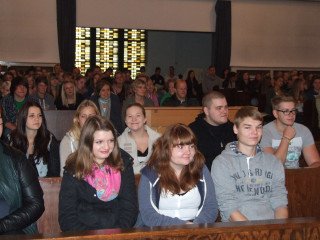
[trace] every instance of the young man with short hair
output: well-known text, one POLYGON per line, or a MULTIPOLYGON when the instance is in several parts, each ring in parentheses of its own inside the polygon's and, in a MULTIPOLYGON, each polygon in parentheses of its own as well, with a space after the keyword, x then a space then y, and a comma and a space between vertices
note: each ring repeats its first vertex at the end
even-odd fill
POLYGON ((237 136, 238 140, 228 144, 223 152, 213 161, 211 173, 214 182, 219 209, 223 221, 236 221, 259 220, 288 218, 287 202, 287 192, 285 186, 285 178, 283 165, 278 161, 274 155, 262 152, 258 144, 262 135, 262 115, 255 107, 249 106, 240 109, 236 114, 233 128, 234 132, 237 136))
POLYGON ((286 168, 299 168, 299 160, 302 151, 305 160, 309 167, 316 167, 320 166, 320 160, 318 151, 315 145, 313 137, 309 129, 303 125, 295 122, 296 114, 297 112, 295 100, 290 96, 277 96, 272 99, 273 114, 276 119, 263 127, 263 136, 261 142, 261 146, 264 152, 273 154, 283 163, 286 168))
POLYGON ((202 89, 204 94, 211 92, 213 90, 218 90, 223 87, 222 86, 223 80, 219 77, 216 74, 216 70, 214 65, 210 65, 208 68, 207 74, 205 76, 202 82, 202 89))
POLYGON ((56 110, 56 107, 54 103, 54 97, 51 95, 47 93, 48 83, 48 81, 46 77, 37 77, 35 81, 36 85, 36 92, 33 96, 35 100, 39 103, 43 110, 56 110))
POLYGON ((236 136, 233 132, 233 125, 228 119, 228 106, 227 101, 225 97, 222 93, 215 91, 211 91, 203 97, 202 101, 203 111, 189 126, 197 137, 197 146, 200 152, 204 155, 208 169, 211 170, 212 163, 216 156, 220 154, 228 143, 236 140, 236 136))

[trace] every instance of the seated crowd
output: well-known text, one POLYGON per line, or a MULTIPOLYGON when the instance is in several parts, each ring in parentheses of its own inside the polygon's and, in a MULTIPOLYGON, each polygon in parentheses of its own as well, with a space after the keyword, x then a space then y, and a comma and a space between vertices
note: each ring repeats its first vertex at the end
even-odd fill
POLYGON ((214 67, 210 66, 206 77, 201 84, 196 80, 194 72, 190 71, 186 80, 176 77, 172 66, 168 78, 163 78, 158 67, 152 77, 142 74, 133 81, 128 74, 117 71, 113 80, 111 73, 103 72, 97 67, 83 78, 76 69, 72 74, 65 73, 56 65, 54 76, 42 71, 30 72, 25 76, 15 76, 10 72, 5 78, 2 87, 6 87, 5 82, 11 81, 10 92, 1 99, 0 132, 4 141, 0 143, 1 164, 0 177, 0 234, 24 234, 37 232, 35 223, 44 211, 43 194, 36 177, 62 177, 59 199, 59 223, 62 231, 94 230, 98 229, 212 223, 216 221, 219 211, 223 222, 288 218, 288 204, 284 168, 298 168, 301 154, 309 167, 320 167, 320 157, 310 130, 301 123, 296 122, 303 113, 303 100, 315 97, 320 89, 320 78, 314 78, 312 90, 305 91, 305 84, 300 75, 291 85, 282 85, 285 74, 277 76, 269 88, 271 109, 268 123, 263 126, 264 118, 255 106, 243 106, 236 114, 233 125, 228 119, 228 99, 219 89, 239 86, 239 90, 250 93, 251 101, 254 105, 261 87, 260 82, 253 83, 244 72, 240 81, 234 79, 234 74, 226 72, 223 79, 216 76, 214 67), (204 111, 188 126, 174 122, 162 135, 147 126, 145 106, 199 106, 200 100, 204 111), (65 135, 60 143, 47 128, 44 110, 55 109, 61 110, 75 110, 72 127, 65 135), (136 174, 142 174, 137 191, 135 184, 136 174), (297 82, 299 91, 294 90, 297 82))

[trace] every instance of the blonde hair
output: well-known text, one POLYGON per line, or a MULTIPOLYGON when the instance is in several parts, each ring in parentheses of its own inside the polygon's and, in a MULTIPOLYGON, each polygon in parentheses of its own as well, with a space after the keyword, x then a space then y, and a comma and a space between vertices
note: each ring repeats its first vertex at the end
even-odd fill
POLYGON ((74 86, 74 90, 73 94, 75 101, 76 99, 76 87, 74 81, 68 80, 64 82, 63 82, 61 90, 61 95, 62 105, 68 107, 68 103, 66 95, 64 88, 65 85, 69 83, 70 83, 74 86))
POLYGON ((79 117, 84 108, 88 107, 92 107, 97 115, 100 115, 100 113, 96 105, 93 101, 89 100, 85 100, 81 102, 76 111, 74 114, 73 120, 73 124, 70 130, 69 131, 78 142, 80 138, 81 129, 79 121, 79 117))
POLYGON ((260 121, 263 123, 263 119, 262 115, 258 110, 256 107, 252 106, 243 106, 245 107, 241 107, 237 112, 235 116, 234 123, 236 127, 239 127, 241 122, 246 118, 249 117, 255 120, 260 121))

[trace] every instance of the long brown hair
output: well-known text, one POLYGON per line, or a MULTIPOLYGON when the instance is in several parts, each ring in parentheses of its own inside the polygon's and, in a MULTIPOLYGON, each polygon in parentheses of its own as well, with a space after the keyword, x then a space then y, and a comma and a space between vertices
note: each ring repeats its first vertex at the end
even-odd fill
POLYGON ((94 133, 100 130, 111 131, 114 137, 114 148, 112 152, 106 160, 105 164, 119 171, 123 170, 123 160, 121 159, 119 146, 117 140, 117 136, 116 131, 111 123, 107 119, 97 115, 98 116, 93 116, 87 119, 82 129, 80 137, 79 142, 78 150, 72 154, 67 158, 66 165, 65 169, 70 172, 74 173, 77 179, 81 179, 86 176, 92 173, 92 168, 94 161, 94 157, 92 151, 94 139, 94 133))
POLYGON ((203 156, 196 147, 196 140, 195 136, 190 128, 183 124, 176 124, 168 127, 161 137, 154 143, 154 148, 147 165, 155 170, 160 176, 159 184, 162 190, 169 191, 174 194, 178 194, 181 190, 185 192, 193 188, 197 184, 200 179, 203 166, 205 161, 203 156), (193 143, 195 146, 195 153, 193 161, 182 169, 179 179, 177 177, 173 169, 170 165, 171 154, 172 152, 172 148, 178 145, 188 145, 193 143))

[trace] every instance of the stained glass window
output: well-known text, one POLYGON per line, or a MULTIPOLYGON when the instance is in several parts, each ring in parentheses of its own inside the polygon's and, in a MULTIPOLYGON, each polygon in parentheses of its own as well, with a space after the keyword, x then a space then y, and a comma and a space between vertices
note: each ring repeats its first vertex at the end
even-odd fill
POLYGON ((110 67, 114 69, 121 69, 126 68, 130 70, 134 79, 140 67, 146 65, 146 45, 147 39, 145 30, 129 29, 119 29, 99 28, 95 28, 95 31, 91 31, 90 28, 85 28, 77 27, 76 32, 76 66, 81 68, 83 75, 90 66, 99 65, 103 71, 110 67), (91 56, 96 56, 93 60, 91 56), (91 33, 95 32, 95 34, 91 33))
POLYGON ((90 28, 83 28, 77 27, 76 30, 76 43, 75 62, 75 66, 79 68, 82 73, 83 73, 87 70, 86 69, 90 68, 90 36, 91 36, 90 32, 90 28))
POLYGON ((141 66, 145 66, 146 62, 146 35, 145 30, 127 29, 125 29, 124 32, 124 68, 131 70, 132 75, 135 76, 141 66))

